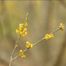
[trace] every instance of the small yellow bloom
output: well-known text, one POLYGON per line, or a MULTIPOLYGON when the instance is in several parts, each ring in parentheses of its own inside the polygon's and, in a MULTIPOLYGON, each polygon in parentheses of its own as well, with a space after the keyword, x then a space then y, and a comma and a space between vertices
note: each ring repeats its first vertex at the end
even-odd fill
POLYGON ((20 50, 18 54, 21 58, 25 58, 27 56, 25 55, 23 50, 20 50))
POLYGON ((52 38, 54 38, 54 34, 50 33, 48 34, 46 34, 43 38, 44 40, 48 40, 52 38))
POLYGON ((33 47, 32 43, 31 43, 28 41, 26 41, 26 48, 29 49, 33 47))
POLYGON ((64 30, 64 24, 62 23, 61 22, 58 28, 62 31, 64 30))
POLYGON ((21 23, 23 24, 19 24, 19 26, 16 30, 16 33, 21 36, 23 37, 27 35, 27 28, 28 24, 26 23, 21 23))

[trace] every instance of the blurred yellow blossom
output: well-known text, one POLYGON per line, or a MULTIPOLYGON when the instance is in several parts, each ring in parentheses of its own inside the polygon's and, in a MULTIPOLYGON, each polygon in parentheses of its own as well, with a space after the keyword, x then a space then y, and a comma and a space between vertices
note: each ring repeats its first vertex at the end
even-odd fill
POLYGON ((23 37, 27 35, 27 28, 28 24, 26 23, 21 23, 23 24, 19 24, 18 28, 16 29, 16 33, 21 36, 23 37))
POLYGON ((48 34, 46 34, 43 38, 44 40, 48 40, 52 38, 54 38, 54 34, 50 33, 48 34))
POLYGON ((26 41, 26 45, 25 45, 27 49, 29 49, 33 47, 33 44, 28 41, 26 41))
POLYGON ((22 58, 25 58, 27 56, 25 55, 23 50, 19 50, 19 51, 18 55, 22 58))
POLYGON ((62 31, 64 30, 64 24, 62 23, 61 22, 58 28, 62 31))

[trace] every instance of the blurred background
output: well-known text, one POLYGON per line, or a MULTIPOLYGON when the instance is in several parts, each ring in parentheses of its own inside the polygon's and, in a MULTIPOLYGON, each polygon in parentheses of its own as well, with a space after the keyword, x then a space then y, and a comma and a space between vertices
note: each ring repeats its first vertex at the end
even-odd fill
MULTIPOLYGON (((58 26, 60 22, 65 23, 63 24, 66 25, 66 0, 0 0, 0 66, 8 66, 10 58, 11 53, 15 45, 15 41, 18 40, 18 36, 17 36, 15 31, 17 26, 18 26, 18 24, 23 22, 25 19, 27 11, 29 14, 28 18, 28 22, 29 26, 28 25, 29 33, 27 37, 23 39, 22 37, 21 42, 19 45, 19 48, 15 50, 17 51, 21 48, 23 47, 23 42, 26 40, 28 40, 34 43, 35 42, 39 40, 47 33, 54 31, 58 26)), ((64 32, 60 31, 56 33, 56 37, 52 39, 47 41, 43 41, 38 45, 32 49, 27 52, 27 57, 26 59, 18 58, 12 62, 12 66, 66 66, 66 26, 65 26, 65 30, 63 31, 64 32)))

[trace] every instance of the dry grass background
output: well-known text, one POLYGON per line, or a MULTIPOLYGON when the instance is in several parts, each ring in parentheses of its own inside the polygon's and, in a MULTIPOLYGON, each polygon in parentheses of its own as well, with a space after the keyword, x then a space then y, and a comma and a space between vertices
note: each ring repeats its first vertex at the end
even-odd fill
MULTIPOLYGON (((29 28, 29 33, 28 38, 26 38, 20 41, 23 43, 25 39, 26 40, 30 40, 31 42, 35 42, 37 41, 48 32, 54 31, 60 22, 62 22, 66 25, 66 0, 41 0, 43 1, 38 0, 34 1, 36 0, 12 0, 14 1, 10 0, 0 0, 0 66, 8 66, 9 61, 10 57, 10 53, 11 53, 13 49, 15 44, 15 40, 17 40, 15 30, 18 24, 22 22, 25 18, 27 11, 29 14, 29 18, 28 16, 29 20, 29 25, 28 30, 29 28)), ((57 33, 55 38, 48 41, 42 41, 40 44, 29 51, 26 53, 28 54, 27 58, 23 60, 23 59, 20 58, 15 60, 12 64, 12 66, 66 66, 66 26, 65 27, 65 29, 62 33, 61 31, 57 33)), ((21 47, 22 47, 23 44, 21 44, 19 48, 16 51, 21 47)))

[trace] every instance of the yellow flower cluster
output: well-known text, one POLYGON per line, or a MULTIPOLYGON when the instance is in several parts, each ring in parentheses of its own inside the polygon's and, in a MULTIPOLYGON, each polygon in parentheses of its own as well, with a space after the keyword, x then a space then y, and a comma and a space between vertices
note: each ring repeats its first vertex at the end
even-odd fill
POLYGON ((23 24, 19 24, 18 28, 16 29, 16 33, 21 36, 23 37, 27 35, 27 28, 28 24, 26 23, 21 23, 23 24))
POLYGON ((28 41, 26 41, 26 43, 25 47, 28 49, 32 48, 33 46, 33 44, 28 41))
MULTIPOLYGON (((25 52, 25 50, 19 50, 18 55, 19 57, 24 58, 26 57, 25 52)), ((33 47, 32 43, 31 43, 28 41, 26 41, 26 43, 25 47, 28 49, 32 48, 33 47)))
POLYGON ((18 56, 22 57, 20 58, 25 58, 26 56, 23 50, 20 50, 18 54, 18 56))
POLYGON ((54 38, 54 34, 50 33, 48 34, 46 34, 43 38, 44 40, 48 40, 52 38, 54 38))
POLYGON ((62 31, 64 30, 64 24, 62 23, 61 22, 58 28, 62 31))
MULTIPOLYGON (((48 40, 55 37, 54 32, 50 33, 45 34, 45 35, 41 40, 36 43, 35 44, 35 45, 28 41, 27 40, 25 46, 27 50, 32 48, 32 47, 36 45, 43 40, 48 40)), ((19 24, 18 28, 16 29, 16 33, 21 36, 23 37, 27 35, 27 28, 28 24, 27 23, 21 23, 23 24, 19 24)), ((25 58, 27 56, 25 54, 26 50, 19 50, 18 55, 19 56, 22 58, 25 58)), ((64 30, 64 26, 63 23, 60 23, 59 27, 58 25, 58 30, 64 31, 62 30, 64 30)), ((26 18, 26 22, 27 22, 27 16, 26 18)), ((18 47, 18 45, 15 46, 18 47)), ((56 30, 55 32, 57 32, 56 30)))

